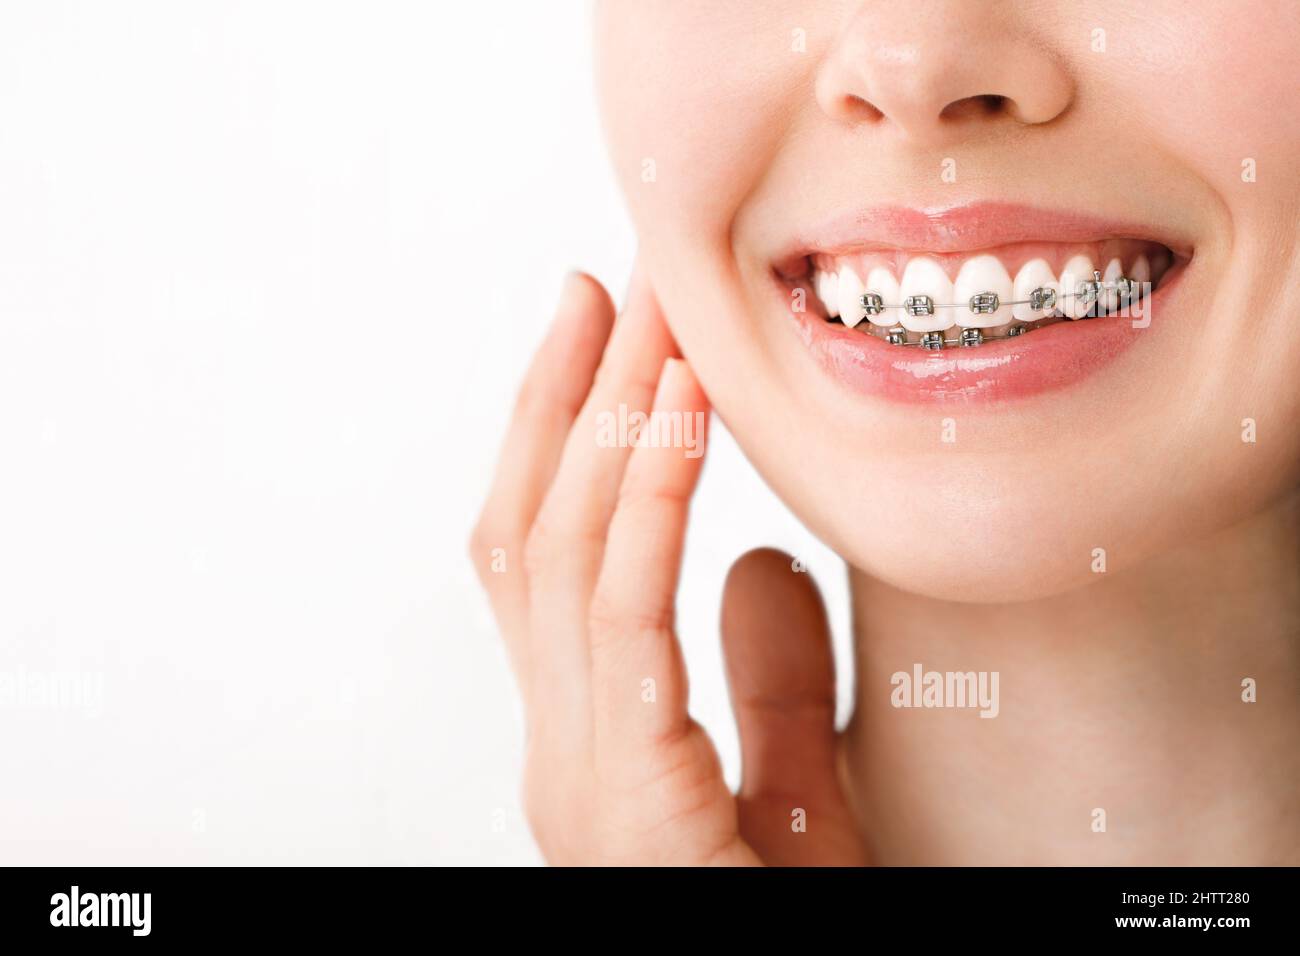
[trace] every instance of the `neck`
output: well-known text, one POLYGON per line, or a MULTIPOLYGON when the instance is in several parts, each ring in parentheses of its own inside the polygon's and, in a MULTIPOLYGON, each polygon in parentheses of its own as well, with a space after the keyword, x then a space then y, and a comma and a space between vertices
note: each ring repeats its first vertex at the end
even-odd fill
POLYGON ((1300 864, 1300 503, 1296 496, 1222 533, 1123 573, 1103 574, 1087 587, 1049 598, 1010 605, 952 604, 900 591, 854 570, 851 574, 857 654, 857 709, 846 735, 844 771, 877 862, 974 864, 1300 864), (919 701, 923 690, 890 680, 899 671, 911 676, 918 662, 926 672, 998 672, 998 713, 981 719, 978 708, 894 707, 902 694, 919 701), (1257 701, 1244 702, 1247 677, 1256 683, 1257 701))

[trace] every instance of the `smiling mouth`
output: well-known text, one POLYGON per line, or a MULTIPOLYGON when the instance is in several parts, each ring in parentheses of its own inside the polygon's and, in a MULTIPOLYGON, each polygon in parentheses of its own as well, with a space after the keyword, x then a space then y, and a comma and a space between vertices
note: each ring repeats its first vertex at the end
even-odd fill
POLYGON ((980 201, 940 208, 882 206, 839 212, 803 230, 770 256, 774 316, 826 376, 853 393, 903 404, 944 403, 1002 405, 1073 385, 1111 366, 1143 376, 1150 367, 1118 360, 1141 340, 1159 341, 1168 322, 1154 323, 1155 311, 1177 314, 1196 253, 1193 237, 1181 228, 1007 202, 980 201))
POLYGON ((1152 240, 1110 239, 1092 242, 1024 243, 966 253, 909 252, 893 249, 809 253, 787 279, 828 324, 853 329, 895 346, 911 346, 936 351, 951 347, 977 347, 993 341, 1016 338, 1054 324, 1117 315, 1142 315, 1152 293, 1175 271, 1178 260, 1170 248, 1152 240))

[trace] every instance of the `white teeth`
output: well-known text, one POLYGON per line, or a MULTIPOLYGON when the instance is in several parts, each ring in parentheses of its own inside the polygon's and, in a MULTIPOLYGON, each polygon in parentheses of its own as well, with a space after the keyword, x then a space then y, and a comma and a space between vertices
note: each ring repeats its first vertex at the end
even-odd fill
POLYGON ((1139 284, 1144 284, 1151 281, 1151 270, 1149 262, 1145 254, 1139 254, 1135 260, 1130 270, 1129 277, 1139 284))
POLYGON ((1026 304, 1018 304, 1012 307, 1012 315, 1015 320, 1022 322, 1036 321, 1052 314, 1053 308, 1035 310, 1027 303, 1033 291, 1040 288, 1050 289, 1057 294, 1059 306, 1060 287, 1057 278, 1046 259, 1038 258, 1025 263, 1017 273, 1013 286, 1013 299, 1026 304))
POLYGON ((960 307, 952 311, 957 325, 968 328, 990 328, 1006 324, 1010 320, 1011 306, 1001 305, 992 313, 976 313, 969 308, 971 297, 981 293, 995 293, 1000 303, 1011 302, 1013 288, 1011 279, 1005 268, 997 257, 985 254, 969 259, 962 266, 953 285, 953 303, 960 307))
POLYGON ((865 314, 861 299, 865 287, 856 272, 845 264, 839 269, 837 297, 839 315, 844 325, 850 328, 854 327, 861 321, 865 314))
POLYGON ((886 308, 882 313, 866 316, 872 324, 883 327, 892 327, 899 324, 901 310, 895 306, 900 302, 900 285, 890 269, 877 266, 869 272, 866 283, 867 290, 878 294, 884 304, 894 304, 895 308, 886 308))
POLYGON ((828 318, 835 318, 839 315, 838 294, 838 274, 822 271, 816 271, 814 279, 814 286, 816 294, 826 312, 828 318))
POLYGON ((900 294, 904 303, 911 296, 927 296, 936 307, 931 315, 910 315, 905 308, 900 317, 900 322, 906 329, 916 332, 933 332, 942 331, 950 327, 954 322, 953 310, 937 306, 952 303, 953 283, 936 260, 918 256, 908 262, 900 282, 900 294))
MULTIPOLYGON (((884 330, 901 326, 916 334, 948 332, 948 336, 979 336, 978 332, 1001 328, 1012 323, 1031 323, 1064 315, 1073 319, 1117 311, 1121 298, 1117 287, 1125 276, 1139 287, 1131 294, 1142 295, 1144 285, 1173 265, 1168 252, 1136 255, 1127 273, 1119 256, 1110 258, 1100 276, 1102 285, 1095 301, 1079 294, 1080 285, 1089 284, 1088 295, 1093 294, 1097 277, 1092 256, 1080 252, 1067 260, 1057 276, 1046 258, 1034 258, 1021 265, 1013 280, 998 256, 984 253, 963 261, 954 281, 938 260, 922 254, 909 259, 900 279, 896 279, 888 257, 869 255, 833 262, 832 270, 815 268, 808 283, 829 319, 838 319, 848 328, 860 327, 864 318, 873 326, 884 330), (1035 309, 1032 304, 1039 289, 1055 294, 1053 305, 1035 309), (882 303, 882 311, 870 315, 862 300, 866 294, 882 303), (912 307, 917 313, 909 312, 908 300, 917 300, 912 307), (986 312, 996 296, 997 308, 986 312)), ((1008 329, 1007 336, 1028 330, 1018 326, 1008 329)))
POLYGON ((1087 314, 1092 304, 1077 294, 1079 284, 1093 279, 1094 267, 1089 256, 1080 254, 1073 257, 1067 261, 1061 273, 1060 280, 1061 295, 1068 297, 1058 306, 1065 315, 1072 318, 1080 318, 1087 314))
POLYGON ((1108 283, 1110 287, 1102 293, 1103 306, 1107 312, 1113 311, 1118 307, 1119 295, 1115 287, 1116 281, 1123 276, 1122 265, 1119 258, 1113 258, 1107 266, 1103 273, 1103 282, 1108 283))

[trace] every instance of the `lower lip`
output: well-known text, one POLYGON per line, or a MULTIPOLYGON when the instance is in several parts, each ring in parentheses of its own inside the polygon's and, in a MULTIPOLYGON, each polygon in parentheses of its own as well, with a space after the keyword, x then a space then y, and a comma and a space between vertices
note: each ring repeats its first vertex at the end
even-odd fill
MULTIPOLYGON (((797 312, 795 329, 820 366, 842 385, 855 392, 904 404, 1005 402, 1020 400, 1070 386, 1114 362, 1141 338, 1155 335, 1155 325, 1134 329, 1132 317, 1118 316, 1072 321, 1062 321, 1015 338, 989 342, 973 348, 952 347, 939 352, 891 345, 866 333, 827 322, 822 316, 797 312)), ((1164 279, 1147 304, 1143 321, 1166 308, 1184 269, 1178 268, 1164 279)))

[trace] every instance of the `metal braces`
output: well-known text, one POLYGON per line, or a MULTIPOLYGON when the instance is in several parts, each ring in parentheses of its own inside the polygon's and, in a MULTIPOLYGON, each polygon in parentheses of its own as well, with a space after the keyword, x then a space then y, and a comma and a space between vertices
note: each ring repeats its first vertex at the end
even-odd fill
MULTIPOLYGON (((1075 292, 1057 294, 1055 289, 1041 287, 1032 291, 1028 299, 1003 301, 994 292, 982 292, 971 297, 967 303, 935 303, 929 295, 908 296, 901 305, 885 304, 878 293, 865 292, 860 299, 866 315, 878 315, 890 308, 901 309, 911 316, 932 316, 937 308, 968 308, 973 314, 993 314, 1001 307, 1025 304, 1037 311, 1056 309, 1062 300, 1078 298, 1089 307, 1083 318, 1092 318, 1092 306, 1106 293, 1115 291, 1119 303, 1126 303, 1140 292, 1142 283, 1122 276, 1111 282, 1103 281, 1100 271, 1093 270, 1093 279, 1078 282, 1075 292)), ((1013 326, 998 335, 975 328, 963 328, 957 338, 945 338, 942 332, 919 333, 919 341, 908 341, 906 329, 900 326, 890 327, 882 337, 867 326, 863 330, 894 345, 917 346, 930 350, 940 350, 947 346, 976 347, 985 342, 1017 337, 1029 331, 1060 320, 1076 320, 1070 316, 1045 315, 1040 319, 1013 326)))

